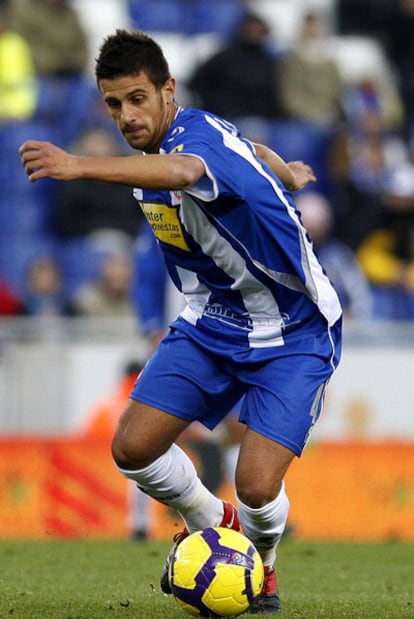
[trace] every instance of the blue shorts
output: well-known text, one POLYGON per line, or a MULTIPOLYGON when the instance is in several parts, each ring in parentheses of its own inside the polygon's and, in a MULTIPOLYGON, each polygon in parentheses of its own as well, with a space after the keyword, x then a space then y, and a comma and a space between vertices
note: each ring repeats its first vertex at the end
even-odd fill
POLYGON ((218 353, 189 337, 188 333, 174 327, 162 341, 156 351, 149 360, 131 392, 131 398, 142 402, 185 420, 197 420, 212 430, 233 408, 244 395, 239 419, 252 429, 292 450, 297 456, 301 455, 313 426, 320 415, 326 386, 339 360, 340 350, 340 323, 330 329, 324 328, 316 338, 313 334, 310 341, 296 342, 294 346, 286 345, 260 351, 248 349, 243 352, 229 346, 228 351, 218 353))

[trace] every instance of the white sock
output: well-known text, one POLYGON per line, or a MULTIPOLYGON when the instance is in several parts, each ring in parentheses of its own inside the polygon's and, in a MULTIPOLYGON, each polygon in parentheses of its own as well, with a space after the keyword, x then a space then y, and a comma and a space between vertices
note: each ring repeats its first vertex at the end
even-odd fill
POLYGON ((143 469, 133 471, 117 468, 124 476, 135 481, 141 490, 160 502, 176 509, 183 518, 190 533, 211 526, 216 526, 221 523, 224 512, 223 502, 213 495, 202 483, 191 460, 180 447, 174 444, 164 454, 151 464, 143 469))
POLYGON ((239 519, 243 529, 244 534, 251 540, 256 547, 262 559, 265 566, 272 567, 276 559, 276 550, 285 528, 290 504, 285 491, 285 485, 282 481, 282 487, 277 497, 271 502, 261 508, 255 509, 249 507, 245 505, 239 500, 239 519))

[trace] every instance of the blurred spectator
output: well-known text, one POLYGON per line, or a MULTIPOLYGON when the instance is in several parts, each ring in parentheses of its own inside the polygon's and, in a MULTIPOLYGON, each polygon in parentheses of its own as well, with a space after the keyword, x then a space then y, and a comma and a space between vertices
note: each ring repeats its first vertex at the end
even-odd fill
POLYGON ((381 94, 375 79, 365 79, 355 85, 352 95, 348 92, 345 104, 345 120, 340 131, 337 132, 336 141, 330 157, 330 172, 334 189, 332 196, 338 233, 341 239, 355 249, 370 229, 376 226, 381 212, 380 203, 384 182, 390 172, 396 169, 409 158, 408 145, 401 132, 398 113, 386 114, 381 94))
POLYGON ((120 378, 115 387, 110 393, 105 395, 93 404, 92 408, 87 413, 80 433, 94 438, 112 441, 113 433, 121 413, 126 404, 137 377, 143 368, 144 364, 134 359, 130 359, 124 366, 120 378))
MULTIPOLYGON (((118 244, 123 242, 127 246, 135 239, 143 218, 142 212, 133 196, 129 187, 104 182, 85 180, 77 180, 70 183, 62 183, 56 195, 55 206, 52 215, 52 228, 56 235, 63 239, 77 237, 89 238, 92 243, 106 244, 111 250, 111 239, 118 244)), ((88 129, 82 134, 74 145, 73 150, 76 154, 88 156, 112 156, 122 154, 121 145, 114 133, 104 128, 94 127, 88 129)))
POLYGON ((414 0, 395 0, 391 4, 391 14, 385 25, 384 32, 385 50, 396 72, 404 109, 404 121, 407 138, 414 141, 414 73, 413 69, 414 65, 414 0))
POLYGON ((391 80, 385 79, 385 75, 380 76, 362 75, 357 80, 348 82, 345 86, 342 99, 345 121, 352 126, 356 126, 364 121, 367 116, 375 114, 380 118, 384 126, 390 128, 401 128, 403 123, 403 108, 401 98, 395 83, 391 80))
POLYGON ((328 276, 336 288, 344 310, 345 317, 357 320, 366 320, 372 318, 373 312, 372 296, 369 284, 352 249, 344 243, 333 236, 334 226, 334 218, 332 208, 328 200, 322 194, 309 191, 296 196, 296 204, 301 214, 302 220, 314 244, 322 264, 328 276))
POLYGON ((299 33, 299 37, 291 50, 284 55, 276 72, 276 79, 280 92, 280 99, 284 115, 290 119, 306 121, 332 126, 341 118, 342 79, 337 65, 332 55, 330 43, 327 18, 322 14, 312 12, 304 14, 299 33))
POLYGON ((65 76, 82 74, 87 66, 89 55, 88 39, 76 11, 67 0, 11 0, 10 5, 10 15, 12 27, 28 42, 31 49, 36 70, 40 76, 65 76))
POLYGON ((413 163, 407 163, 391 173, 387 179, 382 196, 383 211, 381 221, 375 229, 368 233, 361 243, 358 250, 358 259, 373 288, 376 318, 395 320, 414 320, 414 167, 413 163))
POLYGON ((30 48, 24 38, 11 29, 7 10, 5 6, 0 6, 0 123, 15 120, 23 120, 31 117, 34 113, 37 104, 38 86, 30 48))
POLYGON ((413 67, 414 59, 414 0, 357 0, 338 0, 336 12, 339 32, 343 34, 360 34, 372 36, 379 41, 389 60, 396 75, 404 106, 406 128, 413 138, 414 108, 413 98, 414 92, 413 67), (360 19, 363 14, 365 19, 360 19))
POLYGON ((23 300, 25 314, 33 316, 60 316, 69 315, 71 312, 64 296, 61 275, 59 267, 53 258, 49 257, 38 257, 29 266, 27 274, 26 288, 23 300))
POLYGON ((65 145, 74 139, 86 124, 85 109, 88 109, 88 120, 94 114, 95 102, 99 99, 93 81, 87 73, 89 61, 89 39, 76 11, 68 0, 12 0, 10 4, 10 17, 13 28, 26 40, 30 47, 39 85, 39 93, 35 118, 46 125, 53 132, 55 140, 65 145))
POLYGON ((337 27, 340 34, 366 34, 380 37, 389 14, 389 7, 400 0, 336 0, 337 27))
POLYGON ((101 271, 97 280, 82 285, 75 293, 71 303, 74 313, 83 316, 106 317, 128 317, 135 318, 134 309, 130 298, 132 281, 132 261, 129 253, 114 253, 106 256, 102 263, 101 271))
POLYGON ((270 33, 268 25, 259 17, 253 14, 246 14, 241 20, 236 37, 227 46, 198 67, 188 83, 188 87, 195 97, 197 106, 207 110, 233 122, 242 117, 250 117, 271 118, 279 116, 280 110, 277 91, 274 87, 274 75, 277 65, 276 53, 270 48, 269 37, 270 33))
MULTIPOLYGON (((143 367, 143 363, 136 360, 129 360, 123 369, 119 382, 111 392, 98 400, 86 414, 85 421, 80 434, 86 438, 107 441, 109 451, 114 431, 120 415, 126 404, 130 393, 137 378, 143 367)), ((134 482, 128 482, 128 523, 131 539, 138 540, 144 540, 148 537, 151 520, 150 513, 152 499, 140 491, 134 482)))
POLYGON ((23 303, 14 289, 0 273, 0 316, 14 316, 19 315, 23 313, 23 303))
POLYGON ((355 0, 337 0, 336 12, 338 29, 341 34, 352 34, 367 35, 375 38, 380 44, 391 64, 402 100, 404 109, 404 121, 407 137, 414 139, 414 85, 413 74, 414 52, 414 0, 355 0), (360 19, 363 14, 365 19, 360 19))

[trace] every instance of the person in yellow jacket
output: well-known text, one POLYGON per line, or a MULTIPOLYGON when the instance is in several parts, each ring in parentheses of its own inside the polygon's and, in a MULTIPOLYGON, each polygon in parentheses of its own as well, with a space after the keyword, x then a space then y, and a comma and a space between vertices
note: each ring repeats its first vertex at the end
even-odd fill
POLYGON ((38 93, 37 79, 30 48, 24 38, 10 28, 6 9, 2 8, 0 12, 0 123, 12 120, 24 120, 31 117, 34 113, 36 108, 38 93))
POLYGON ((362 268, 372 287, 374 298, 375 317, 382 319, 397 320, 414 320, 414 163, 407 162, 392 173, 387 180, 382 198, 384 207, 382 222, 364 238, 357 251, 357 257, 362 268))

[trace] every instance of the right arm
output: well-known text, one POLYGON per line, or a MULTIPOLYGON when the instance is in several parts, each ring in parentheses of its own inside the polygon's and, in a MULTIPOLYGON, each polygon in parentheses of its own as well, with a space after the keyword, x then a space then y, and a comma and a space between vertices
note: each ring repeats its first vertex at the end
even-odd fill
POLYGON ((29 140, 22 145, 19 150, 21 161, 31 182, 44 178, 52 178, 56 180, 68 181, 78 179, 85 179, 103 181, 148 189, 184 189, 193 185, 204 175, 205 171, 204 165, 200 159, 189 155, 179 156, 159 154, 122 156, 118 157, 93 157, 75 156, 48 142, 29 140))

